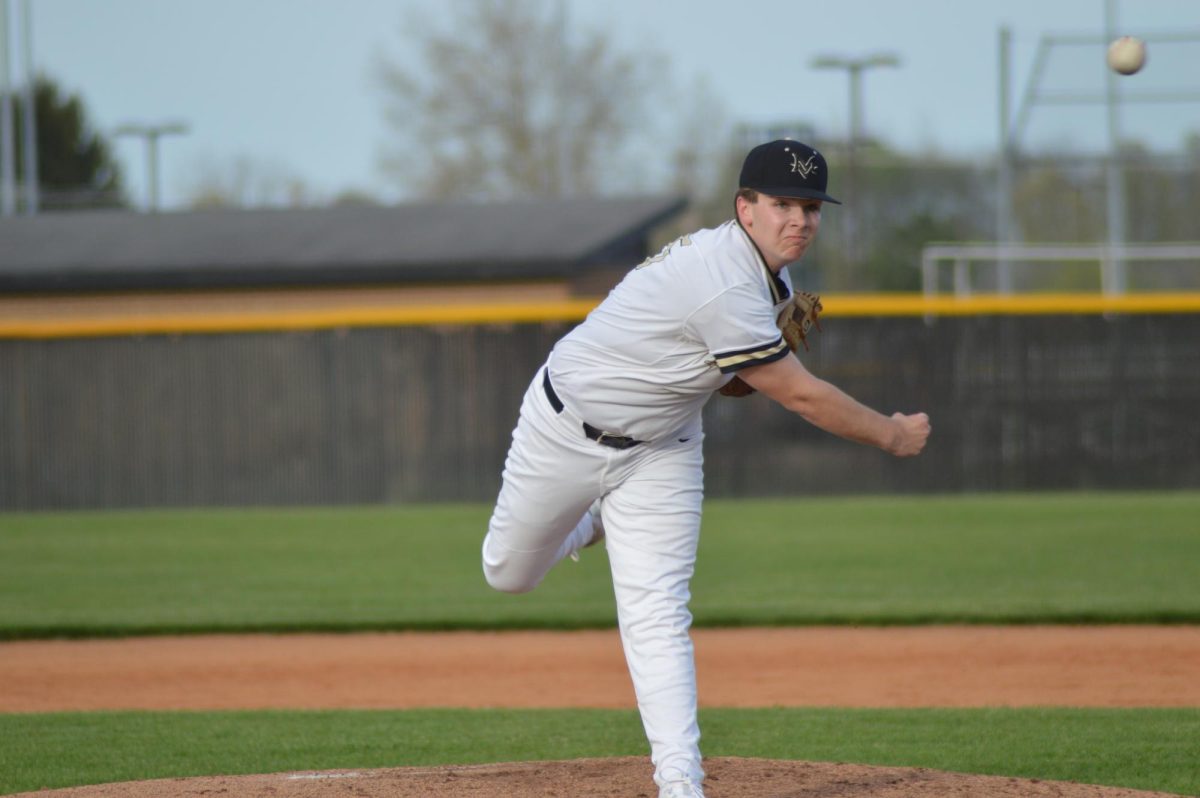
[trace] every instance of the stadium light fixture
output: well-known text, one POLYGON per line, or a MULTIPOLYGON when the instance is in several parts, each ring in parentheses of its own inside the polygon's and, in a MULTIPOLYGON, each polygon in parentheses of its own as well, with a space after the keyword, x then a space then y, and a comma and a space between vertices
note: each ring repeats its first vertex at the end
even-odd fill
POLYGON ((885 52, 877 52, 858 57, 849 57, 828 54, 820 55, 813 59, 810 65, 813 69, 846 71, 849 79, 849 129, 847 137, 847 204, 844 214, 846 238, 845 243, 847 257, 853 269, 857 269, 860 261, 856 205, 858 186, 857 148, 862 139, 862 73, 870 68, 889 67, 899 67, 902 63, 896 54, 885 52))
POLYGON ((125 123, 114 129, 113 134, 118 137, 129 136, 142 138, 146 145, 147 169, 147 209, 152 212, 159 209, 159 151, 158 142, 161 137, 168 135, 183 135, 190 132, 187 124, 179 121, 170 121, 155 125, 135 123, 125 123))

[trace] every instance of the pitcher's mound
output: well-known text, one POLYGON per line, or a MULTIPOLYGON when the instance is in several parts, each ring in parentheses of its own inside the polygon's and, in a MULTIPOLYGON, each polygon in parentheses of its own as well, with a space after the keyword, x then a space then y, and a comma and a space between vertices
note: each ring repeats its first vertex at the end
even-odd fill
MULTIPOLYGON (((181 778, 98 785, 20 794, 26 798, 172 798, 219 795, 223 798, 340 798, 351 796, 366 798, 657 798, 648 760, 638 757, 438 767, 296 772, 260 775, 181 778)), ((1145 798, 1169 794, 1062 782, 951 773, 927 769, 719 757, 704 762, 708 775, 705 785, 707 798, 859 798, 931 798, 973 796, 993 798, 1026 798, 1030 796, 1055 796, 1061 798, 1145 798)))

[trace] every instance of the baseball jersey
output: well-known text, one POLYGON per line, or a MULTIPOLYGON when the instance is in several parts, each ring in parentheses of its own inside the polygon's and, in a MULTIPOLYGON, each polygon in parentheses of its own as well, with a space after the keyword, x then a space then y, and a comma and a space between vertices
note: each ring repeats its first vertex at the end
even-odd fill
POLYGON ((735 220, 715 228, 698 231, 673 242, 632 270, 582 322, 555 345, 549 360, 550 377, 563 403, 581 419, 604 431, 653 442, 698 423, 703 404, 741 368, 768 363, 790 354, 775 320, 791 302, 792 288, 786 268, 776 276, 767 267, 750 237, 735 220))

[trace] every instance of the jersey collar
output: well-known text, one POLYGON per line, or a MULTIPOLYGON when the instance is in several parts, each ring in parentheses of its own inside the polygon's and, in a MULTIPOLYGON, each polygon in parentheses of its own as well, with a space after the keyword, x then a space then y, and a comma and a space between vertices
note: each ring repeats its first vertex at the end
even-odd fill
POLYGON ((755 254, 758 262, 765 273, 771 291, 773 304, 778 304, 789 298, 791 294, 787 285, 782 278, 768 267, 762 254, 756 243, 739 221, 735 217, 734 222, 755 254))

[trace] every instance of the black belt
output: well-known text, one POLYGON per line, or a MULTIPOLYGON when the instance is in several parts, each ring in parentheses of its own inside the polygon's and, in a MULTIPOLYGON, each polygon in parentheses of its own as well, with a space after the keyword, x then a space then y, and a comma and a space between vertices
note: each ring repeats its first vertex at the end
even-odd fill
MULTIPOLYGON (((644 442, 630 437, 616 435, 602 431, 583 421, 582 427, 586 437, 602 445, 621 450, 631 448, 644 442)), ((562 413, 564 405, 555 392, 549 377, 548 368, 544 369, 543 386, 546 396, 556 413, 562 413)))

